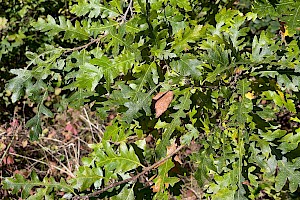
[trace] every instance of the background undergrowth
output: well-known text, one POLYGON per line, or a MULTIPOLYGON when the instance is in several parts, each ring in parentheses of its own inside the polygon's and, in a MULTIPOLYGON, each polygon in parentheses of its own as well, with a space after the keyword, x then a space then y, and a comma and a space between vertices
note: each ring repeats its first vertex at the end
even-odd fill
MULTIPOLYGON (((128 199, 291 199, 299 196, 300 171, 299 144, 300 140, 299 117, 299 52, 300 2, 291 0, 269 1, 239 1, 163 0, 149 1, 145 0, 113 1, 79 0, 66 2, 61 11, 31 19, 29 28, 44 40, 37 44, 38 48, 26 48, 27 67, 9 69, 14 76, 6 85, 6 94, 15 104, 22 99, 33 108, 30 118, 25 124, 29 131, 22 140, 30 142, 24 147, 44 146, 36 158, 19 154, 3 141, 2 167, 12 166, 15 157, 33 159, 46 163, 43 159, 55 158, 54 164, 48 167, 59 169, 61 176, 49 173, 36 173, 42 169, 30 167, 31 175, 9 169, 9 175, 14 172, 14 176, 3 180, 4 193, 7 197, 11 195, 31 199, 91 199, 95 198, 128 199), (56 150, 46 148, 45 140, 59 140, 65 144, 60 149, 59 142, 53 146, 56 150), (88 127, 85 134, 82 127, 88 127), (73 150, 63 148, 73 146, 73 150), (83 147, 87 142, 89 149, 83 147)), ((18 121, 11 122, 14 133, 18 133, 18 121)), ((2 25, 1 34, 9 29, 2 25)), ((10 136, 11 144, 19 145, 10 136)), ((7 24, 2 16, 2 24, 7 24)), ((1 35, 2 39, 10 36, 1 35)))

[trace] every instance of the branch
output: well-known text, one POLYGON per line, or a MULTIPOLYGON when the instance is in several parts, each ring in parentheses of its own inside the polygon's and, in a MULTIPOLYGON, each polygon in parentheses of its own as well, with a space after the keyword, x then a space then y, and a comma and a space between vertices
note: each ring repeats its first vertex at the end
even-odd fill
POLYGON ((130 9, 131 11, 131 15, 132 13, 132 6, 133 0, 130 0, 129 4, 123 16, 122 15, 122 20, 121 24, 123 24, 126 20, 127 15, 130 9))
POLYGON ((182 145, 175 150, 164 158, 150 166, 145 168, 144 169, 142 172, 130 178, 122 180, 123 181, 116 182, 100 190, 98 190, 94 192, 84 196, 77 196, 73 197, 74 200, 85 199, 89 199, 89 197, 94 197, 110 189, 118 186, 128 182, 135 181, 141 176, 150 171, 156 168, 164 163, 170 158, 177 153, 184 147, 186 146, 182 145))
POLYGON ((88 43, 84 45, 77 47, 66 50, 65 53, 67 53, 83 49, 85 49, 91 45, 95 43, 101 42, 100 41, 101 39, 107 36, 107 33, 105 33, 105 34, 101 36, 96 39, 90 39, 92 40, 88 43))

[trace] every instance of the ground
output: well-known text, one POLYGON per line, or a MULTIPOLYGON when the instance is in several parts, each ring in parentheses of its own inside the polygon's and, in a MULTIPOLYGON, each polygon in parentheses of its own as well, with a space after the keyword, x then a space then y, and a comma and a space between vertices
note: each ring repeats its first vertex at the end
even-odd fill
MULTIPOLYGON (((10 177, 17 173, 27 177, 28 177, 33 170, 42 178, 46 176, 52 176, 59 180, 60 177, 70 178, 74 176, 73 172, 77 169, 80 164, 80 160, 91 151, 88 145, 92 143, 98 143, 104 129, 104 125, 99 123, 101 120, 88 108, 86 107, 80 110, 69 109, 63 113, 57 113, 53 119, 43 119, 43 132, 38 141, 29 141, 29 131, 25 126, 26 121, 24 116, 16 113, 10 121, 0 126, 0 172, 1 182, 4 177, 10 177)), ((0 188, 0 197, 8 197, 8 192, 0 188)))

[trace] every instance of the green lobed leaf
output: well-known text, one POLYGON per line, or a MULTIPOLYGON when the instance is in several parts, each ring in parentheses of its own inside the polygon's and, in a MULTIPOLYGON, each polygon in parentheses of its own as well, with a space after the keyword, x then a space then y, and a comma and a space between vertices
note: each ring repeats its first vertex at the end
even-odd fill
POLYGON ((244 124, 251 119, 250 115, 249 114, 252 110, 253 109, 253 105, 251 100, 245 97, 245 95, 250 89, 250 82, 245 79, 238 81, 237 86, 237 92, 240 96, 241 94, 239 102, 234 102, 230 108, 231 112, 234 115, 230 118, 234 121, 238 122, 239 125, 243 127, 244 124))
POLYGON ((125 186, 122 190, 118 195, 112 197, 111 199, 114 200, 133 200, 135 199, 134 192, 134 187, 128 188, 125 186))
POLYGON ((202 34, 203 34, 203 30, 201 25, 198 25, 194 27, 187 27, 183 30, 184 29, 179 30, 175 35, 175 39, 173 43, 172 41, 172 49, 174 49, 175 53, 178 53, 184 50, 186 51, 191 49, 189 43, 194 43, 201 38, 202 34))
POLYGON ((71 21, 66 19, 64 16, 59 16, 59 24, 57 24, 55 19, 52 16, 48 15, 46 20, 41 18, 39 18, 37 22, 32 23, 32 26, 38 30, 45 32, 51 36, 55 36, 61 32, 65 32, 64 35, 64 39, 68 40, 69 39, 74 40, 72 39, 82 40, 86 40, 89 38, 89 34, 87 33, 85 28, 81 25, 79 21, 75 21, 75 25, 73 25, 71 21))
POLYGON ((256 12, 260 17, 264 17, 268 15, 272 17, 277 18, 279 17, 282 21, 286 23, 287 31, 288 29, 288 34, 289 36, 293 36, 296 32, 297 29, 300 25, 300 19, 299 21, 300 14, 299 10, 300 8, 300 4, 298 1, 288 0, 281 0, 277 2, 275 3, 277 4, 272 4, 272 1, 264 0, 262 1, 255 1, 254 6, 253 4, 254 12, 256 12))
POLYGON ((37 113, 34 117, 27 121, 26 126, 28 128, 30 128, 30 140, 38 140, 39 136, 42 132, 41 121, 39 113, 38 115, 37 113))
POLYGON ((169 186, 170 185, 172 186, 180 180, 176 177, 170 177, 169 178, 168 173, 173 166, 174 168, 174 164, 169 158, 167 161, 158 167, 158 174, 156 178, 153 181, 157 187, 158 191, 156 195, 155 193, 154 199, 158 199, 158 196, 163 195, 160 193, 164 193, 169 186))
POLYGON ((139 160, 132 147, 130 145, 129 149, 124 142, 121 142, 119 147, 118 150, 120 152, 115 152, 111 145, 107 141, 103 141, 103 147, 101 148, 96 147, 95 150, 94 148, 95 152, 93 155, 97 158, 95 158, 96 165, 105 169, 109 171, 113 171, 114 173, 125 172, 137 168, 138 166, 142 166, 142 165, 139 160))
POLYGON ((24 86, 26 83, 27 82, 31 81, 32 75, 31 76, 31 71, 22 69, 12 69, 10 72, 16 75, 18 75, 17 76, 10 80, 6 86, 6 89, 14 93, 12 94, 11 98, 13 103, 17 102, 24 93, 24 86))
POLYGON ((290 133, 286 134, 284 137, 279 140, 281 142, 279 146, 278 145, 278 149, 282 150, 282 153, 285 154, 297 148, 300 141, 300 129, 297 129, 295 130, 296 134, 290 133))
POLYGON ((98 2, 99 1, 93 0, 78 0, 78 4, 73 5, 71 12, 77 15, 78 16, 83 16, 88 14, 88 17, 91 18, 95 18, 99 16, 101 16, 101 18, 107 18, 105 17, 113 18, 119 16, 122 12, 121 5, 122 7, 121 1, 111 1, 110 4, 106 5, 98 2))
POLYGON ((100 68, 89 63, 85 63, 84 65, 80 66, 77 77, 76 76, 76 81, 75 83, 78 88, 86 89, 89 91, 94 91, 99 82, 103 76, 103 73, 102 68, 100 68))
POLYGON ((275 53, 278 49, 278 48, 271 36, 264 32, 264 31, 260 34, 260 38, 258 40, 257 36, 254 36, 252 46, 252 53, 250 56, 250 60, 253 62, 259 63, 263 61, 263 62, 267 62, 272 60, 275 59, 275 53))
POLYGON ((201 61, 198 60, 192 56, 188 54, 184 54, 179 60, 170 62, 170 65, 174 71, 178 73, 182 76, 190 76, 194 79, 197 80, 201 80, 201 74, 202 76, 201 69, 201 61))
POLYGON ((128 109, 124 115, 124 120, 130 123, 131 121, 139 116, 139 112, 142 108, 146 113, 146 115, 150 115, 151 113, 150 107, 151 101, 151 92, 146 93, 145 91, 145 87, 149 85, 153 87, 158 83, 158 81, 157 66, 155 62, 153 62, 149 65, 142 65, 134 68, 133 70, 137 79, 133 81, 131 81, 130 86, 132 90, 128 95, 130 94, 130 101, 129 101, 124 104, 128 109))
POLYGON ((100 188, 102 185, 102 180, 104 177, 104 175, 101 168, 99 167, 95 167, 91 169, 90 167, 86 166, 80 166, 77 172, 76 173, 76 177, 73 179, 71 181, 72 186, 76 189, 83 191, 89 188, 90 188, 93 184, 95 188, 100 188))
MULTIPOLYGON (((24 199, 28 198, 33 187, 44 187, 33 197, 37 197, 34 199, 44 199, 44 196, 41 195, 41 193, 45 194, 49 194, 51 193, 53 189, 66 191, 71 193, 75 193, 74 192, 73 188, 66 183, 63 179, 59 182, 56 182, 54 178, 50 178, 50 179, 46 178, 45 177, 43 181, 40 181, 36 173, 32 172, 30 178, 31 176, 31 180, 29 180, 25 179, 22 175, 18 174, 16 174, 14 178, 8 178, 4 179, 3 186, 6 189, 12 189, 12 193, 15 194, 19 193, 21 190, 21 195, 22 199, 24 199)), ((28 199, 32 199, 32 196, 31 198, 28 199)))
POLYGON ((197 139, 199 136, 199 131, 191 124, 187 124, 185 125, 188 130, 188 133, 184 134, 180 139, 181 144, 185 145, 189 145, 193 138, 194 140, 197 139))
POLYGON ((290 162, 289 163, 286 159, 280 160, 278 162, 278 170, 279 170, 275 180, 275 188, 277 192, 281 190, 284 186, 286 183, 288 179, 289 182, 289 188, 291 192, 295 192, 299 186, 300 182, 300 181, 298 178, 300 174, 300 172, 295 170, 300 169, 300 159, 299 157, 290 162))

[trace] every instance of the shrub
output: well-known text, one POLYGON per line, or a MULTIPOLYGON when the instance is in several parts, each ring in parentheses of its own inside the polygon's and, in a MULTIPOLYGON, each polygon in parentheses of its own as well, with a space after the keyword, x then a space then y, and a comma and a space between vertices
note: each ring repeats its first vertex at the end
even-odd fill
POLYGON ((188 188, 188 183, 184 177, 191 176, 197 181, 203 198, 214 199, 236 199, 283 198, 292 197, 298 193, 300 161, 297 155, 299 139, 298 116, 298 83, 299 49, 296 32, 299 25, 297 18, 299 3, 292 1, 282 1, 273 5, 267 1, 258 1, 251 5, 248 1, 212 2, 208 5, 200 1, 112 1, 100 3, 94 0, 80 1, 72 7, 71 12, 79 17, 72 21, 63 16, 41 18, 32 24, 34 28, 47 34, 48 38, 58 38, 70 45, 60 45, 52 40, 41 51, 27 52, 28 64, 25 69, 14 69, 10 71, 16 75, 7 85, 7 89, 13 92, 12 99, 15 103, 24 93, 31 99, 38 103, 36 116, 26 123, 31 129, 31 139, 37 139, 41 131, 40 115, 52 116, 51 112, 44 104, 45 98, 58 86, 69 95, 65 100, 69 106, 76 108, 94 100, 97 112, 104 120, 111 111, 117 114, 111 125, 107 127, 101 143, 90 145, 94 152, 89 156, 82 159, 82 166, 78 169, 76 177, 67 182, 63 180, 59 183, 52 179, 45 178, 42 183, 33 173, 31 180, 26 181, 20 176, 6 179, 4 183, 5 188, 13 188, 16 194, 23 186, 23 198, 27 197, 32 186, 43 186, 36 191, 35 199, 53 193, 53 189, 65 191, 64 197, 77 199, 96 196, 129 199, 140 198, 167 199, 173 196, 179 196, 177 187, 188 188), (261 12, 261 6, 268 8, 261 12), (145 182, 152 184, 150 189, 145 182), (186 151, 178 154, 182 148, 186 151), (250 5, 253 11, 249 11, 250 5))

